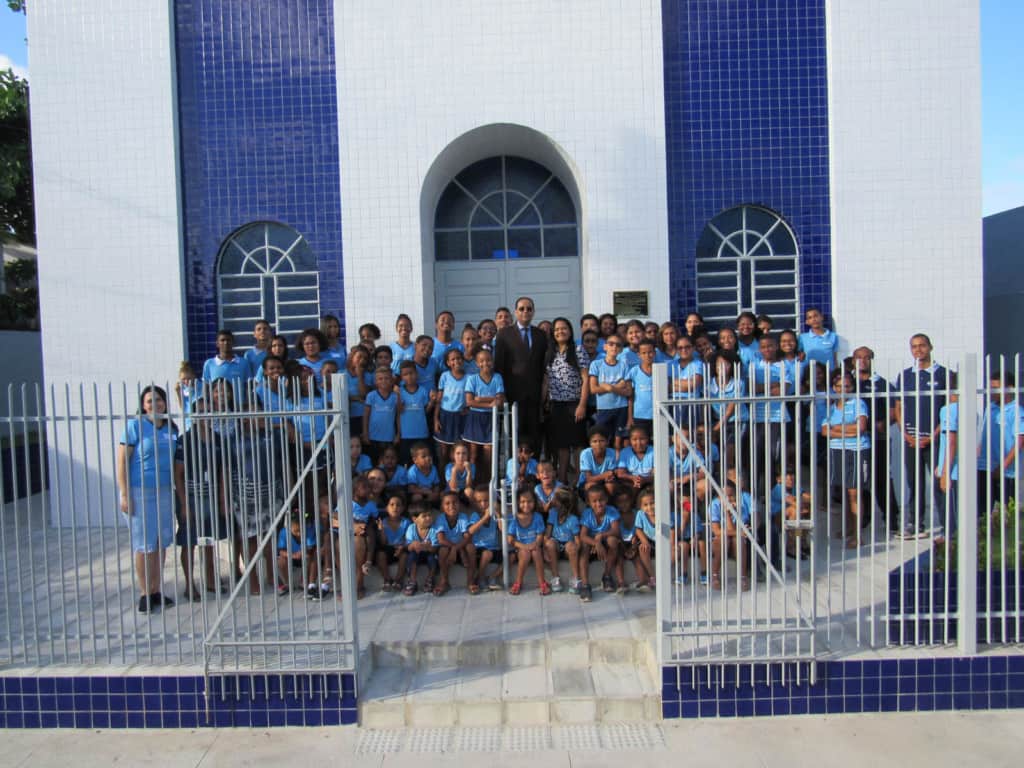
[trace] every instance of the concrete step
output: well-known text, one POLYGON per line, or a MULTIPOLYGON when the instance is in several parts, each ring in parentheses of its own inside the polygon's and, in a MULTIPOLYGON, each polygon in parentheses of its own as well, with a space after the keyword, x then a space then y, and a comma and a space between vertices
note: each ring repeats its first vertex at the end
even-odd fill
POLYGON ((648 722, 660 719, 660 694, 648 664, 595 662, 589 665, 557 665, 529 664, 510 667, 502 665, 469 666, 442 664, 416 668, 400 665, 376 667, 359 696, 361 725, 367 728, 518 725, 558 723, 627 722, 648 722))

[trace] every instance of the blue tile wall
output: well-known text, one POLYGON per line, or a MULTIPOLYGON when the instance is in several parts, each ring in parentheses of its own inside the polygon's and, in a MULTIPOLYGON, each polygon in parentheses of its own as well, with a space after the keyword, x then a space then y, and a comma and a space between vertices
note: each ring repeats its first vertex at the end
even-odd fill
POLYGON ((705 225, 719 212, 745 203, 770 208, 784 217, 795 232, 800 252, 800 307, 819 306, 827 315, 831 308, 829 168, 825 0, 662 0, 666 137, 670 297, 673 319, 679 323, 696 304, 695 247, 705 225))
POLYGON ((357 722, 357 703, 354 674, 344 673, 318 676, 289 675, 269 677, 211 678, 209 714, 206 706, 204 678, 196 676, 130 677, 0 677, 0 728, 127 728, 262 727, 353 724, 357 722))
POLYGON ((277 0, 175 0, 178 99, 185 256, 186 324, 190 358, 197 364, 214 354, 217 316, 215 264, 222 243, 234 230, 255 221, 274 221, 288 225, 305 237, 319 262, 321 311, 343 317, 342 239, 333 0, 282 3, 277 0))
POLYGON ((664 718, 733 717, 793 714, 846 714, 868 712, 957 710, 1024 708, 1024 655, 1014 656, 819 662, 815 685, 808 682, 808 664, 739 666, 662 667, 662 701, 664 718))

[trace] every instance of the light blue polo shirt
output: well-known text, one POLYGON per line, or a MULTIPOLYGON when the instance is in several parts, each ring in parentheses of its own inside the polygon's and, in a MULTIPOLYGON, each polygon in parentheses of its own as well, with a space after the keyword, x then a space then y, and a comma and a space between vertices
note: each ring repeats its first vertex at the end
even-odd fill
POLYGON ((564 544, 574 539, 579 535, 580 529, 580 519, 574 514, 568 514, 564 522, 558 522, 559 511, 555 509, 551 509, 548 514, 547 524, 551 526, 552 530, 551 536, 555 540, 564 544))
POLYGON ((629 370, 626 378, 630 381, 633 387, 633 417, 637 419, 653 420, 653 379, 652 374, 645 373, 639 364, 629 370))
MULTIPOLYGON (((832 405, 829 412, 828 421, 829 426, 849 425, 854 424, 861 416, 868 417, 868 408, 861 398, 847 398, 842 404, 842 409, 838 402, 832 405)), ((870 446, 870 425, 858 435, 853 435, 839 438, 833 437, 829 439, 829 448, 834 449, 857 450, 867 450, 870 446)))
MULTIPOLYGON (((595 377, 600 384, 613 384, 625 380, 629 371, 629 365, 620 356, 614 365, 609 365, 604 358, 592 362, 588 372, 589 376, 595 377)), ((628 402, 626 397, 612 393, 601 393, 596 395, 597 406, 598 410, 608 410, 626 407, 628 402)))
MULTIPOLYGON (((793 390, 793 382, 785 365, 781 362, 769 363, 759 360, 754 367, 754 373, 756 382, 765 386, 766 390, 772 384, 780 383, 784 385, 780 394, 791 394, 793 390)), ((785 423, 791 420, 787 410, 781 401, 776 400, 767 402, 761 401, 755 402, 754 409, 754 420, 760 423, 768 422, 777 423, 785 423)))
POLYGON ((804 353, 807 360, 826 365, 835 366, 835 352, 838 345, 838 337, 833 331, 826 329, 824 334, 818 335, 811 331, 802 332, 798 338, 798 349, 804 353))
MULTIPOLYGON (((475 397, 484 398, 494 397, 505 392, 503 380, 501 374, 494 372, 490 381, 486 383, 479 374, 474 374, 467 377, 465 388, 465 393, 472 393, 475 397)), ((489 413, 491 408, 472 407, 470 411, 489 413)))
MULTIPOLYGON (((669 365, 670 389, 673 389, 674 382, 678 380, 690 381, 696 376, 704 377, 705 367, 703 363, 697 360, 692 360, 683 367, 678 360, 669 365)), ((700 397, 702 387, 689 392, 678 392, 672 391, 672 397, 675 399, 688 399, 700 397)))
POLYGON ((533 543, 537 538, 545 532, 546 528, 542 515, 536 512, 532 516, 530 523, 525 526, 521 525, 518 519, 518 515, 514 515, 509 526, 509 535, 520 543, 529 545, 533 543))
POLYGON ((580 471, 578 485, 582 488, 589 476, 602 474, 606 472, 617 468, 618 463, 613 450, 606 449, 604 457, 602 461, 598 463, 594 457, 593 450, 588 447, 581 452, 580 457, 580 471))
POLYGON ((468 376, 465 372, 461 378, 456 378, 451 372, 446 370, 441 376, 437 387, 441 392, 441 409, 450 412, 460 412, 465 406, 465 388, 468 376))
POLYGON ((623 448, 620 455, 617 468, 625 469, 629 474, 645 478, 650 476, 654 470, 654 450, 649 444, 647 449, 642 457, 638 456, 630 446, 623 448))
MULTIPOLYGON (((743 491, 736 500, 736 505, 743 523, 749 525, 752 513, 752 499, 750 493, 743 491)), ((716 497, 711 503, 709 509, 709 522, 716 523, 722 523, 722 506, 721 499, 716 497)))
POLYGON ((609 532, 612 522, 620 519, 620 514, 614 506, 606 505, 605 514, 602 521, 598 523, 596 516, 592 508, 588 506, 584 511, 581 523, 581 529, 586 528, 591 535, 609 532))
MULTIPOLYGON (((936 459, 936 470, 944 470, 948 448, 948 439, 949 433, 958 433, 959 415, 958 403, 952 401, 941 408, 939 416, 939 447, 936 459)), ((950 480, 958 481, 958 457, 953 455, 950 473, 950 480)))

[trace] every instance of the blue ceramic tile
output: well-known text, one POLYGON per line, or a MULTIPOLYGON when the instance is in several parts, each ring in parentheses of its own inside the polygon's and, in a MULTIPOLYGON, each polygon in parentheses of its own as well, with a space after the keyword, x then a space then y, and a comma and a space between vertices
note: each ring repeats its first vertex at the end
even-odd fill
POLYGON ((27 728, 40 728, 41 726, 40 714, 37 712, 25 712, 23 715, 23 722, 22 727, 27 728))
POLYGON ((111 712, 110 715, 109 728, 126 728, 128 725, 128 717, 126 713, 122 712, 111 712))
POLYGON ((341 717, 340 721, 342 725, 352 725, 358 723, 358 711, 354 708, 344 708, 340 711, 341 717))
POLYGON ((91 683, 89 678, 85 677, 72 678, 72 691, 77 694, 86 694, 90 692, 91 688, 91 683))
POLYGON ((323 724, 322 715, 321 711, 317 709, 307 709, 304 713, 304 724, 307 726, 319 726, 323 724))
POLYGON ((55 712, 40 712, 40 728, 55 728, 59 727, 59 715, 55 712))
MULTIPOLYGON (((63 728, 75 728, 75 716, 74 712, 58 712, 58 727, 63 728)), ((8 727, 14 727, 10 725, 10 721, 8 721, 8 727)), ((141 727, 141 724, 137 727, 141 727)))
POLYGON ((721 717, 735 717, 737 712, 737 707, 735 699, 731 700, 725 700, 719 701, 718 708, 718 715, 721 717))
POLYGON ((56 682, 55 678, 49 677, 38 678, 38 689, 41 694, 52 694, 56 692, 56 682))
POLYGON ((699 704, 695 701, 684 701, 681 706, 681 717, 686 718, 698 718, 700 715, 699 704))
POLYGON ((1008 695, 1004 692, 992 692, 990 695, 990 709, 1005 709, 1008 705, 1008 695))
POLYGON ((898 696, 895 694, 884 694, 879 697, 880 705, 880 711, 886 712, 887 711, 897 711, 898 707, 898 696))
POLYGON ((756 699, 753 701, 754 709, 754 716, 767 716, 772 714, 773 702, 769 699, 756 699))

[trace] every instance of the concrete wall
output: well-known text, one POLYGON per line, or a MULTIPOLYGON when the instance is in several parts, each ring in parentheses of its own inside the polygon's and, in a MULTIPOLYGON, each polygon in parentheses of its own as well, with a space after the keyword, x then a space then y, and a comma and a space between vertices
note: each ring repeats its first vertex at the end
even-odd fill
POLYGON ((982 349, 980 49, 977 0, 833 0, 829 1, 831 173, 834 316, 845 346, 871 345, 880 356, 909 361, 909 335, 927 332, 934 342, 936 359, 945 362, 982 349))

